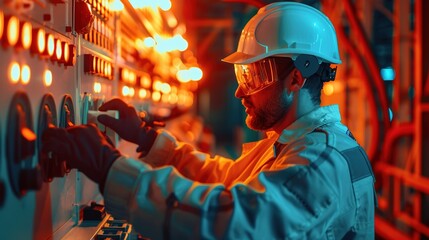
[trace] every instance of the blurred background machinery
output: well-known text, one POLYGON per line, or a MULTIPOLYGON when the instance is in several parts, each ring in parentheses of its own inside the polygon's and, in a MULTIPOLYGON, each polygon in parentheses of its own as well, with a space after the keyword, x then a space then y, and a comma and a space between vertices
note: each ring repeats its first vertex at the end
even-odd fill
MULTIPOLYGON (((234 158, 240 155, 242 141, 254 141, 262 136, 258 133, 250 130, 244 124, 245 113, 239 100, 233 97, 237 86, 232 66, 219 60, 235 50, 242 27, 263 5, 278 1, 264 0, 68 0, 0 0, 0 170, 0 228, 3 239, 76 239, 105 238, 132 239, 138 237, 130 225, 120 219, 114 219, 104 211, 103 201, 96 185, 79 172, 68 169, 67 165, 51 156, 41 156, 39 149, 42 131, 51 126, 64 127, 92 122, 99 113, 96 108, 113 97, 120 97, 135 107, 147 121, 165 122, 165 127, 179 139, 193 144, 201 150, 211 154, 221 154, 234 158)), ((377 178, 376 187, 379 203, 376 218, 377 239, 429 239, 429 131, 429 83, 429 17, 424 15, 429 9, 429 0, 304 0, 298 1, 320 9, 329 16, 336 28, 343 65, 338 66, 337 80, 325 84, 322 95, 322 105, 338 103, 343 115, 343 122, 350 127, 355 137, 368 153, 377 178)), ((135 146, 121 140, 107 129, 107 133, 124 154, 135 155, 135 146)))

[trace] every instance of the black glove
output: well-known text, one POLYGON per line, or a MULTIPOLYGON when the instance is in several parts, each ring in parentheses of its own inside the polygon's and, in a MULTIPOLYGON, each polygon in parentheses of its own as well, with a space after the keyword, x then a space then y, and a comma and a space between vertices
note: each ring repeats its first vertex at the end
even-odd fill
POLYGON ((100 111, 115 110, 119 111, 119 119, 116 119, 107 115, 102 114, 97 117, 97 120, 101 123, 115 131, 122 139, 129 141, 138 145, 137 152, 142 152, 143 155, 149 151, 153 144, 157 135, 156 130, 146 125, 146 123, 138 116, 136 111, 133 106, 129 105, 120 99, 116 98, 109 101, 102 105, 99 109, 100 111))
POLYGON ((52 154, 61 160, 65 160, 67 164, 70 168, 76 168, 99 185, 100 190, 102 193, 108 172, 114 161, 121 156, 120 152, 111 145, 103 134, 99 130, 96 126, 92 124, 87 125, 80 125, 67 128, 48 128, 43 132, 42 139, 42 154, 50 155, 52 154))

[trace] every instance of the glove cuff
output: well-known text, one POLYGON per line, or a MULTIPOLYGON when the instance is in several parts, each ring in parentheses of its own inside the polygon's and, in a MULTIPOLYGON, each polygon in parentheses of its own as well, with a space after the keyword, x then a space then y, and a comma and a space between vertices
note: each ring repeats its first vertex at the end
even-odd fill
POLYGON ((139 128, 139 136, 138 147, 136 150, 136 151, 141 153, 140 155, 141 157, 146 155, 150 150, 153 145, 158 134, 156 130, 153 128, 147 126, 139 128))

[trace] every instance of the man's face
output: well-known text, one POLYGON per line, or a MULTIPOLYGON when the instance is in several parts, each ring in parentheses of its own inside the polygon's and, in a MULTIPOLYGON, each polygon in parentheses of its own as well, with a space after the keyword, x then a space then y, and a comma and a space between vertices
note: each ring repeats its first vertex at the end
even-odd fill
POLYGON ((292 95, 288 95, 285 90, 282 86, 282 81, 279 81, 263 90, 254 94, 242 98, 242 104, 244 105, 247 116, 246 119, 246 124, 250 129, 264 131, 272 129, 275 124, 281 121, 281 120, 288 112, 292 103, 292 95))

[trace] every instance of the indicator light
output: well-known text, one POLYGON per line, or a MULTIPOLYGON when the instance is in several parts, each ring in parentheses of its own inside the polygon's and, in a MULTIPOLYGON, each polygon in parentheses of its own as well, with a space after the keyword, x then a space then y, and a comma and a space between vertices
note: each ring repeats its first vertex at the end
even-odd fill
POLYGON ((48 87, 51 86, 52 82, 52 72, 49 70, 45 70, 43 79, 44 85, 48 87))
POLYGON ((67 52, 69 53, 68 56, 69 56, 67 61, 66 61, 64 65, 67 66, 74 66, 76 62, 76 47, 74 45, 70 44, 68 44, 69 51, 67 52))
POLYGON ((70 54, 69 45, 67 42, 62 42, 61 45, 63 54, 62 55, 62 56, 59 61, 63 63, 65 63, 69 61, 70 54))
POLYGON ((58 39, 56 39, 55 42, 55 55, 53 55, 55 58, 55 60, 60 60, 62 57, 62 44, 60 40, 58 39))
POLYGON ((21 72, 19 63, 14 62, 10 65, 9 72, 10 81, 15 84, 19 82, 21 72))
POLYGON ((54 36, 51 34, 46 34, 46 46, 45 53, 50 57, 52 57, 54 53, 55 47, 54 36))
POLYGON ((0 40, 3 34, 4 26, 4 15, 2 11, 0 11, 0 40))
POLYGON ((29 22, 22 22, 20 25, 20 37, 19 45, 24 49, 28 49, 31 47, 32 41, 32 24, 29 22))
POLYGON ((101 91, 101 83, 97 82, 95 82, 94 85, 93 89, 94 87, 94 92, 96 93, 100 93, 101 91))
POLYGON ((31 71, 29 66, 25 64, 24 64, 21 69, 21 82, 26 85, 27 84, 30 82, 31 75, 31 71))
POLYGON ((135 91, 134 88, 130 87, 129 90, 129 96, 132 97, 135 95, 135 91))
POLYGON ((124 96, 128 96, 129 94, 129 87, 127 86, 123 86, 122 91, 122 95, 124 96))
POLYGON ((44 29, 40 28, 36 28, 38 29, 33 29, 32 34, 32 43, 30 49, 31 52, 33 53, 42 54, 45 50, 46 43, 45 38, 45 33, 44 29))
POLYGON ((6 22, 5 20, 6 26, 6 36, 4 44, 7 46, 14 46, 17 44, 19 37, 19 20, 17 17, 13 16, 8 16, 10 17, 6 17, 6 22))

